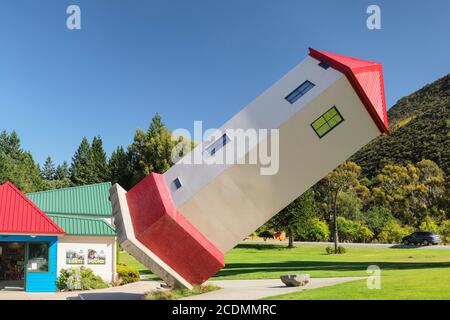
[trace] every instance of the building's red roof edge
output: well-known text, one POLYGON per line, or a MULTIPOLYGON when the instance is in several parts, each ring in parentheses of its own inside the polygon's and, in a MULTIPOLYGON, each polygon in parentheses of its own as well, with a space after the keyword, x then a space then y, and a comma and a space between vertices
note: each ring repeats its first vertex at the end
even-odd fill
POLYGON ((368 61, 366 66, 357 67, 353 69, 349 66, 334 59, 328 55, 310 47, 309 50, 309 55, 317 60, 326 62, 328 64, 333 68, 345 74, 347 78, 359 97, 374 121, 381 133, 389 133, 388 122, 386 114, 386 103, 384 87, 384 81, 382 69, 382 65, 379 63, 368 61), (372 103, 356 78, 355 71, 361 72, 375 70, 380 71, 380 76, 383 108, 385 110, 383 119, 379 116, 374 105, 372 103))
MULTIPOLYGON (((39 208, 30 200, 16 187, 11 182, 7 181, 2 185, 0 185, 0 188, 8 187, 12 189, 15 193, 31 206, 39 214, 54 228, 55 228, 55 232, 46 232, 46 231, 34 233, 32 234, 41 235, 39 234, 46 235, 64 235, 65 233, 58 225, 39 208)), ((2 230, 1 233, 3 234, 8 233, 15 234, 13 233, 22 234, 29 234, 26 232, 21 232, 17 230, 2 230)))

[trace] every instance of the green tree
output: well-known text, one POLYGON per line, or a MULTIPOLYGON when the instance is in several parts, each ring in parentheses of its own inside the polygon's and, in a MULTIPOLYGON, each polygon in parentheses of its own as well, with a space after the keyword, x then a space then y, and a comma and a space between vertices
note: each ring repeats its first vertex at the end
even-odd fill
POLYGON ((374 207, 369 210, 365 213, 364 213, 362 217, 362 221, 369 227, 369 229, 373 231, 374 237, 378 237, 379 234, 384 226, 388 224, 390 221, 394 221, 395 219, 391 213, 387 208, 380 206, 374 207))
POLYGON ((145 132, 145 131, 138 129, 135 134, 133 143, 129 146, 128 151, 130 159, 130 164, 132 175, 132 186, 138 182, 151 172, 159 173, 163 173, 173 165, 171 158, 172 152, 178 142, 173 140, 170 132, 162 121, 160 115, 156 114, 152 119, 149 129, 145 132))
POLYGON ((96 176, 94 172, 93 159, 91 147, 86 137, 83 137, 82 141, 76 152, 72 159, 72 165, 70 169, 71 177, 72 182, 76 185, 84 185, 94 183, 96 182, 96 176))
POLYGON ((21 149, 20 140, 16 132, 9 134, 5 131, 0 132, 0 184, 9 181, 17 187, 23 192, 31 192, 40 190, 42 186, 43 182, 40 172, 30 153, 21 149))
POLYGON ((419 231, 439 232, 439 227, 436 221, 432 218, 430 216, 426 216, 421 223, 419 227, 419 231))
POLYGON ((110 180, 113 184, 118 183, 127 190, 130 186, 130 174, 128 157, 123 147, 121 145, 112 153, 108 164, 110 176, 110 180))
POLYGON ((53 180, 56 178, 56 171, 55 166, 50 156, 48 156, 45 161, 43 166, 41 169, 41 175, 43 178, 44 179, 48 181, 53 180))
POLYGON ((338 254, 338 244, 339 240, 338 223, 339 205, 338 200, 342 193, 350 190, 359 184, 358 178, 362 169, 356 163, 350 162, 345 162, 333 171, 328 174, 324 179, 324 185, 326 188, 325 195, 326 207, 328 208, 328 212, 331 218, 333 227, 332 230, 335 253, 338 254))
POLYGON ((315 213, 314 196, 312 189, 310 189, 300 196, 270 220, 267 224, 269 228, 273 228, 279 231, 285 231, 289 239, 288 248, 294 248, 294 238, 300 231, 302 225, 307 223, 308 220, 313 218, 315 213))
POLYGON ((103 145, 102 139, 98 136, 93 138, 91 147, 92 157, 92 165, 94 177, 93 175, 92 179, 92 183, 99 183, 107 181, 109 177, 108 167, 106 154, 104 150, 103 145))
POLYGON ((308 241, 328 241, 330 236, 329 228, 327 223, 321 220, 317 217, 315 217, 310 219, 300 226, 300 230, 299 231, 298 236, 301 240, 308 241))
POLYGON ((55 179, 58 180, 62 180, 69 179, 70 177, 70 170, 67 161, 64 161, 62 165, 58 165, 56 168, 55 173, 55 179))
POLYGON ((403 227, 398 223, 399 222, 394 220, 389 222, 382 228, 382 229, 378 237, 379 241, 383 243, 399 243, 402 239, 404 237, 411 233, 414 229, 410 227, 403 227))

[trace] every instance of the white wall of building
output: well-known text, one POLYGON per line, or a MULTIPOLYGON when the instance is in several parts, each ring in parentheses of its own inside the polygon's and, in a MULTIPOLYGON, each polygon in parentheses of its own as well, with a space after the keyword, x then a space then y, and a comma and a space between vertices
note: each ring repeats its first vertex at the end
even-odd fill
MULTIPOLYGON (((309 103, 294 114, 280 126, 280 170, 276 175, 261 176, 259 165, 231 165, 215 177, 204 182, 204 186, 178 207, 179 211, 201 232, 223 252, 230 250, 245 237, 264 223, 341 163, 374 138, 380 134, 378 129, 346 77, 342 77, 311 100, 308 96, 312 90, 300 99, 308 98, 309 103), (335 105, 345 120, 321 139, 319 138, 311 127, 311 123, 335 105)), ((275 115, 282 108, 296 108, 296 105, 281 105, 271 110, 271 115, 275 115)), ((187 179, 180 191, 192 181, 187 179)), ((210 166, 204 165, 202 169, 207 171, 210 166)), ((284 101, 284 95, 280 94, 279 99, 284 101)), ((204 176, 197 176, 199 180, 204 176)), ((299 85, 303 78, 298 80, 299 85)), ((250 152, 255 152, 255 148, 250 152)))
MULTIPOLYGON (((338 80, 346 76, 332 68, 324 69, 318 66, 319 61, 309 56, 300 63, 223 125, 220 129, 223 133, 227 129, 276 129, 305 107, 338 80), (292 105, 284 98, 307 79, 316 85, 299 100, 292 105)), ((210 165, 201 165, 184 164, 180 161, 169 169, 164 175, 166 183, 169 187, 174 204, 178 208, 231 165, 224 164, 210 165), (178 176, 184 186, 176 191, 173 182, 178 176)), ((234 149, 233 140, 215 155, 220 158, 224 150, 234 149)), ((192 153, 198 150, 204 150, 210 143, 205 141, 205 144, 199 144, 192 153)), ((254 148, 259 141, 249 146, 246 152, 254 148)), ((246 154, 237 154, 238 159, 246 154)), ((261 135, 260 140, 266 138, 261 135)))
POLYGON ((59 238, 57 260, 58 275, 61 268, 76 267, 80 267, 80 264, 66 264, 66 254, 67 250, 74 250, 76 251, 83 250, 85 256, 85 260, 83 266, 92 269, 95 274, 101 276, 105 281, 109 282, 113 280, 116 273, 116 237, 73 236, 64 236, 59 238), (93 249, 97 251, 103 250, 105 253, 105 264, 88 264, 88 259, 87 255, 89 249, 93 249))

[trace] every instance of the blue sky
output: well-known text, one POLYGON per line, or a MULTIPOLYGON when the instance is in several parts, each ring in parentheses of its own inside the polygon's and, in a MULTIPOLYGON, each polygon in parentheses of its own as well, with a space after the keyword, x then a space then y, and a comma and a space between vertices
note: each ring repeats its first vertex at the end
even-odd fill
POLYGON ((221 0, 170 0, 150 1, 88 0, 84 1, 46 0, 3 0, 0 5, 0 37, 2 41, 0 56, 0 130, 16 130, 20 135, 24 149, 30 150, 38 162, 43 162, 48 154, 58 163, 71 158, 83 136, 101 135, 108 154, 119 145, 128 146, 137 128, 146 129, 152 116, 158 111, 170 129, 183 128, 192 129, 194 120, 203 120, 206 127, 218 127, 282 76, 306 56, 308 47, 383 62, 388 107, 400 98, 450 72, 450 50, 449 31, 450 1, 379 1, 221 0), (382 14, 382 30, 367 30, 366 25, 366 8, 371 4, 380 5, 382 14), (66 27, 66 8, 71 4, 79 5, 82 12, 82 29, 70 31, 66 27))

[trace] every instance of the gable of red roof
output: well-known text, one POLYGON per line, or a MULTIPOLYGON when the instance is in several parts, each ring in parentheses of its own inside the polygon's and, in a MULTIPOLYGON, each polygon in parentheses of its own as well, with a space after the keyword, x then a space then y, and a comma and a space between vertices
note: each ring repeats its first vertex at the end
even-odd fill
POLYGON ((0 233, 15 234, 50 235, 60 235, 64 234, 64 231, 24 195, 10 182, 7 182, 0 186, 0 233))
POLYGON ((354 58, 309 48, 311 56, 316 59, 325 62, 335 69, 345 74, 379 129, 383 133, 388 133, 388 122, 386 106, 386 102, 384 88, 384 81, 381 63, 354 58))

